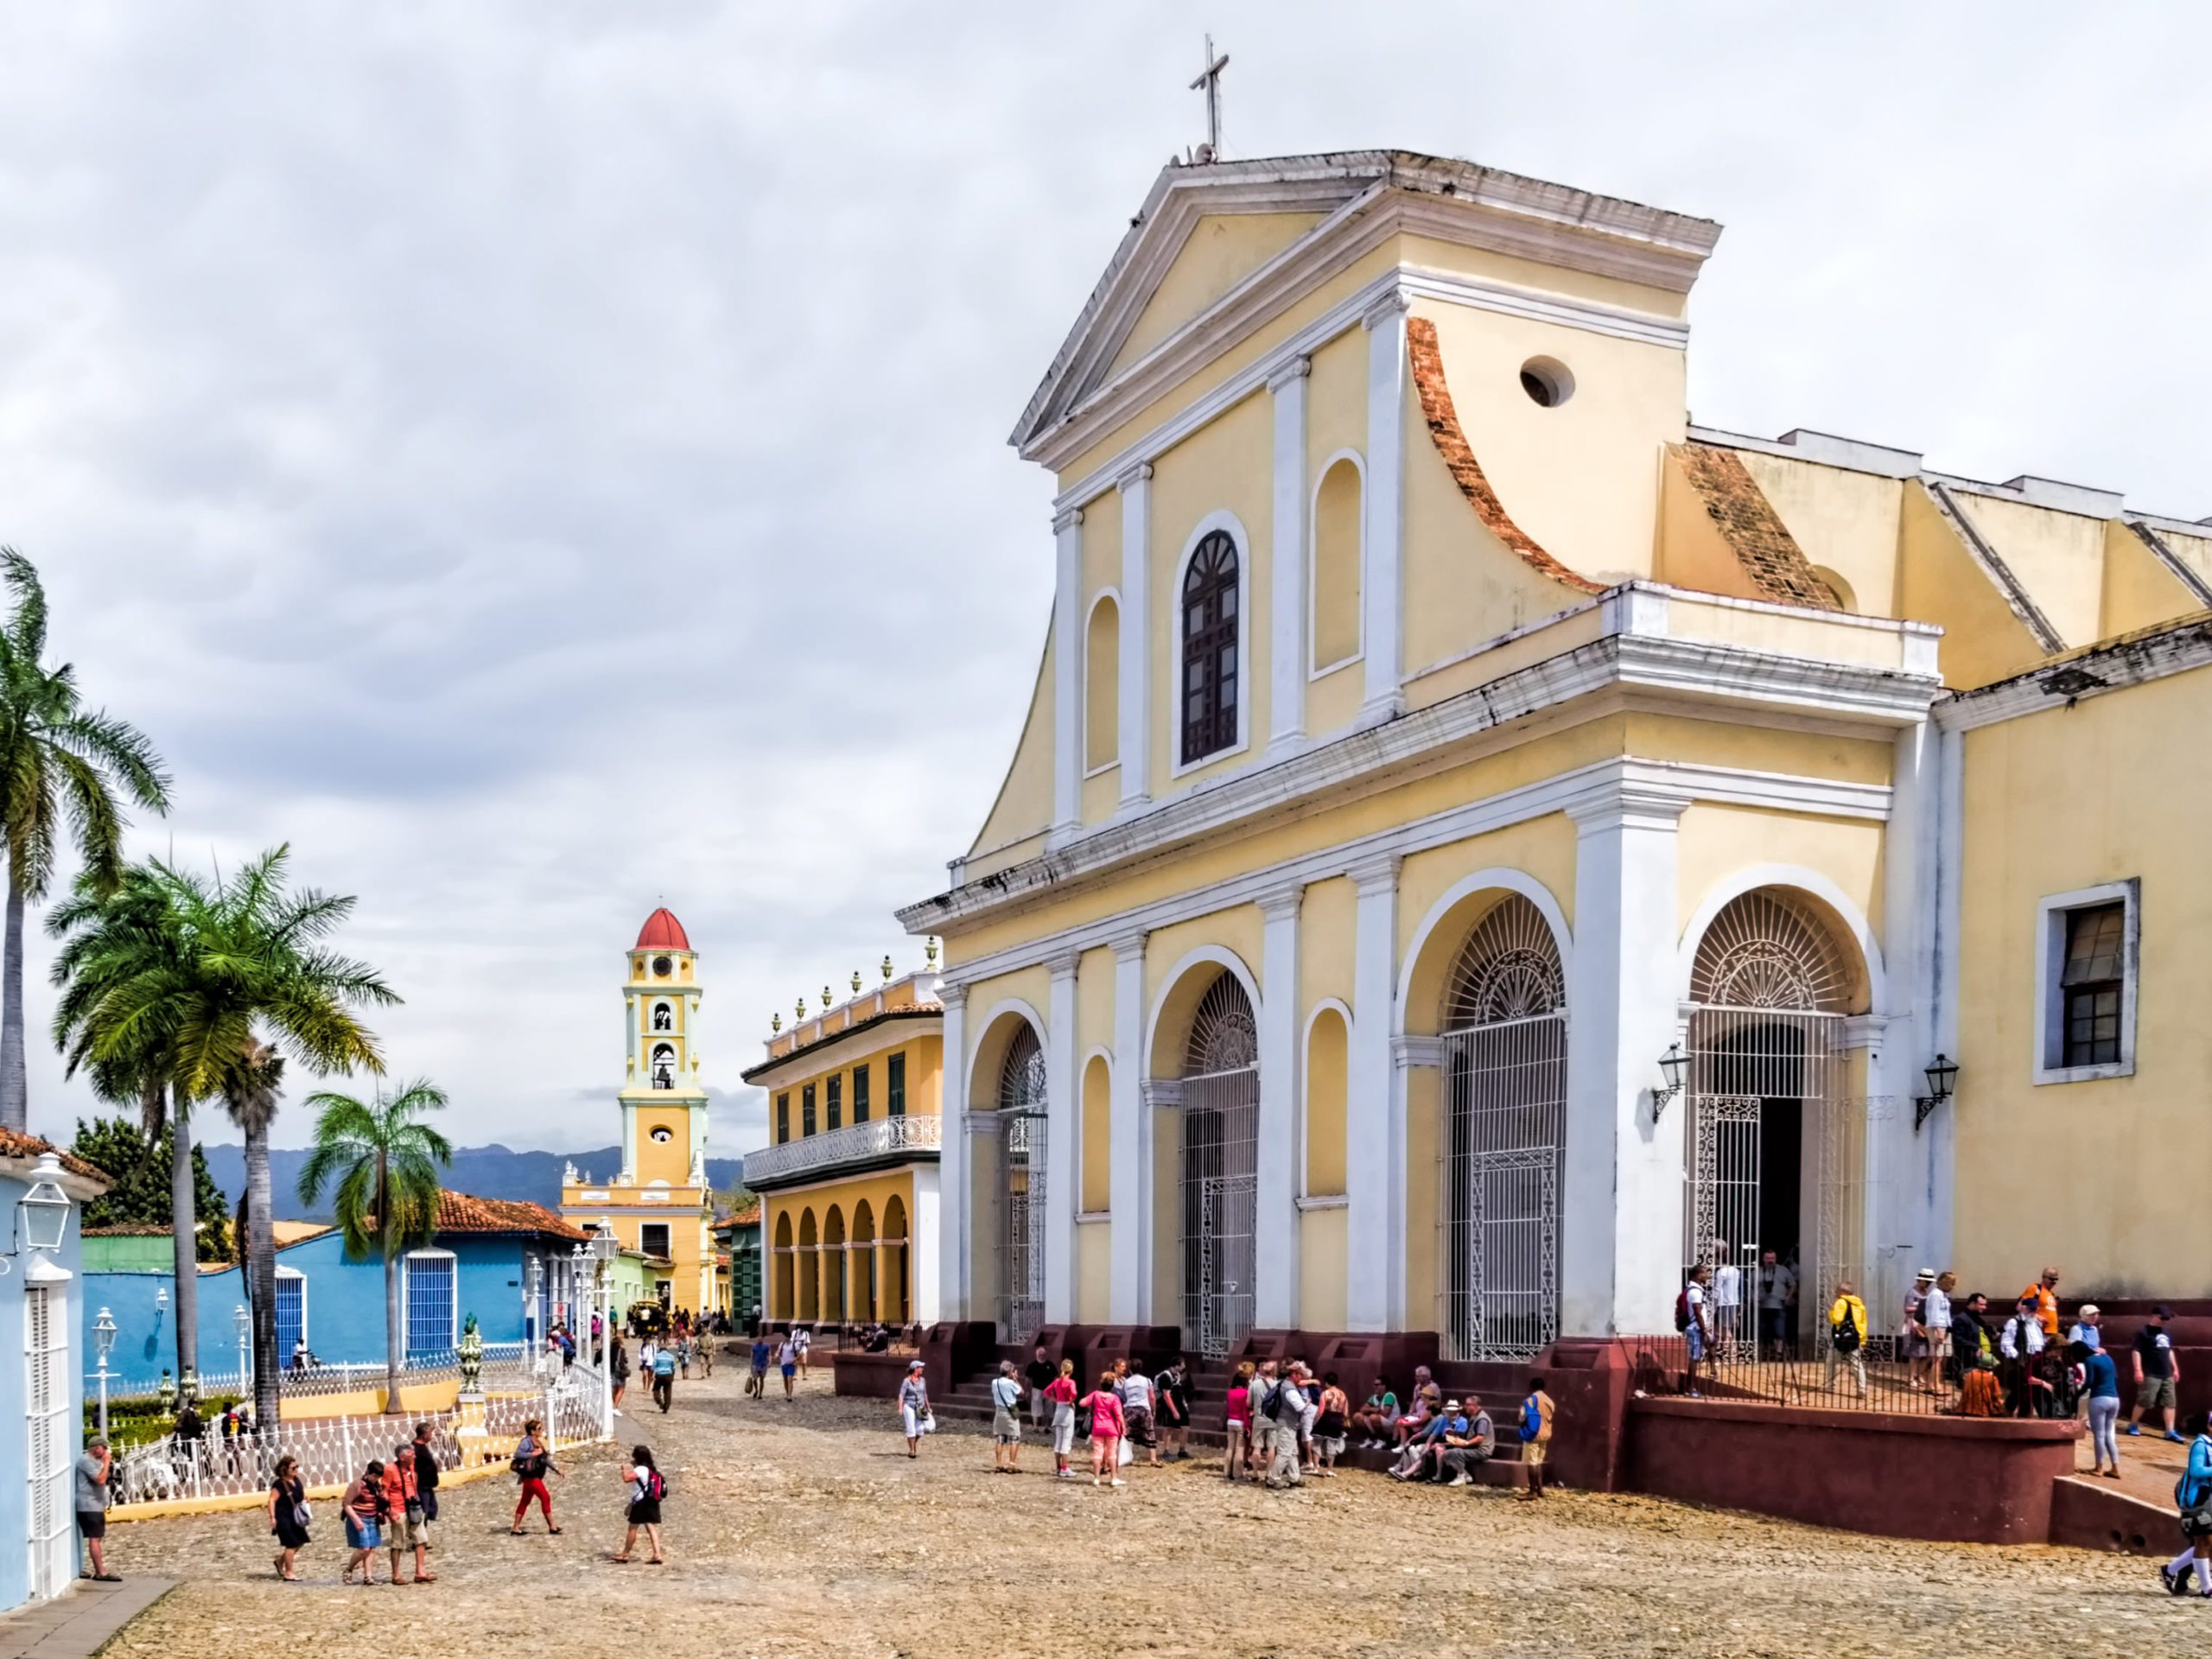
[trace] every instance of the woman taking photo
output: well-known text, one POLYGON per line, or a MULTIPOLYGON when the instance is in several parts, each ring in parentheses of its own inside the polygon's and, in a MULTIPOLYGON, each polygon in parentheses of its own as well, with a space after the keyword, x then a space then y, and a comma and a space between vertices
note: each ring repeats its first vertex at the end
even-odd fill
POLYGON ((308 1528, 309 1515, 303 1481, 297 1476, 296 1459, 288 1454, 277 1459, 265 1506, 270 1530, 279 1542, 281 1552, 274 1560, 280 1580, 289 1582, 299 1581, 295 1570, 296 1551, 310 1541, 308 1528))

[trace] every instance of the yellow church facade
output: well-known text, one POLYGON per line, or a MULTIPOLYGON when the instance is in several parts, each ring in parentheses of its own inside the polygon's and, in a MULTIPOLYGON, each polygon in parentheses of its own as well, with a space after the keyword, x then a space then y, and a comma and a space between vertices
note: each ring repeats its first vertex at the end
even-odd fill
POLYGON ((623 988, 626 1037, 625 1082, 620 1091, 621 1166, 611 1180, 597 1181, 571 1167, 563 1175, 562 1216, 593 1230, 611 1229, 625 1251, 638 1253, 650 1295, 668 1306, 700 1311, 723 1306, 727 1274, 711 1238, 712 1193, 705 1172, 709 1097, 701 1081, 702 1059, 696 1039, 701 988, 696 954, 678 918, 664 907, 649 916, 627 956, 623 988))
POLYGON ((996 1320, 1007 1342, 1047 1325, 1179 1326, 1191 1351, 1221 1354, 1252 1330, 1432 1332, 1450 1357, 1526 1357, 1555 1336, 1664 1331, 1686 1267, 1777 1254, 1892 1306, 1924 1263, 2005 1287, 2059 1256, 2073 1285, 2212 1295, 2203 1208, 2158 1147, 2189 1125, 2207 1038, 2191 923, 2212 899, 2194 851, 2203 768, 2185 758, 2207 709, 2212 526, 2131 511, 2116 494, 2025 476, 1996 484, 1938 474, 1914 453, 1800 430, 1768 441, 1694 426, 1685 407, 1688 300, 1718 225, 1452 161, 1368 151, 1166 168, 1015 429, 1015 448, 1055 475, 1055 606, 1012 767, 947 890, 900 912, 944 944, 943 1317, 996 1320), (2107 1190, 2059 1178, 2090 1135, 2145 1141, 2107 1190))
POLYGON ((935 970, 893 978, 887 957, 883 984, 864 992, 855 973, 853 995, 832 1007, 826 988, 821 1012, 770 1038, 765 1059, 742 1075, 768 1096, 771 1141, 745 1158, 745 1185, 762 1198, 766 1318, 777 1324, 930 1323, 939 1318, 939 1177, 942 1010, 931 994, 935 970))

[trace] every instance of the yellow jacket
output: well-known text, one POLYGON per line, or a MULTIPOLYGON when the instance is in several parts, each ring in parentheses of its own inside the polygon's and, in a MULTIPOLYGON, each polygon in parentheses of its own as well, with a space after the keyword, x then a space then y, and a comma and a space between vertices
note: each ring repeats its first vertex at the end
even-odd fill
POLYGON ((1838 1297, 1828 1310, 1827 1321, 1833 1330, 1840 1327, 1847 1316, 1853 1323, 1863 1344, 1869 1332, 1867 1312, 1862 1300, 1854 1294, 1846 1294, 1838 1297))

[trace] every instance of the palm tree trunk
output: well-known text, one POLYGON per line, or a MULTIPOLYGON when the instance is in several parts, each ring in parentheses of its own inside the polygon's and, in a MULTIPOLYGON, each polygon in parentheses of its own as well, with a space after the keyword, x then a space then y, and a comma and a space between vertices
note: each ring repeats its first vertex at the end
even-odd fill
POLYGON ((387 1380, 385 1413, 397 1414, 400 1410, 401 1335, 398 1274, 393 1240, 388 1234, 380 1242, 383 1257, 387 1344, 387 1380))
MULTIPOLYGON (((197 1300, 195 1190, 192 1166, 192 1144, 185 1116, 181 1109, 170 1116, 169 1130, 172 1140, 171 1190, 174 1274, 175 1341, 179 1379, 188 1372, 196 1374, 197 1300)), ((162 1092, 158 1085, 149 1090, 149 1110, 153 1110, 162 1092)))
POLYGON ((276 1354, 275 1286, 268 1125, 247 1128, 245 1135, 245 1160, 248 1212, 245 1255, 250 1283, 253 1344, 255 1415, 264 1462, 272 1465, 280 1431, 280 1357, 276 1354))
POLYGON ((11 864, 5 905, 4 945, 0 955, 0 1128, 27 1133, 28 1101, 22 998, 24 897, 11 864))

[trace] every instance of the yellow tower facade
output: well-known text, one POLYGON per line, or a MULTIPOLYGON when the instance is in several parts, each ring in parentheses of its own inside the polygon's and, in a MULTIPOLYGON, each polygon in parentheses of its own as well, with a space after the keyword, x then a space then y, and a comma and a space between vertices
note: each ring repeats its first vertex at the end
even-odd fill
POLYGON ((599 1184, 571 1169, 563 1181, 563 1214, 582 1224, 612 1229, 623 1248, 642 1254, 654 1292, 664 1303, 701 1310, 721 1305, 721 1270, 709 1231, 712 1200, 704 1166, 708 1132, 708 1096, 702 1084, 696 1033, 701 995, 696 954, 679 920, 664 907, 649 916, 627 955, 625 986, 626 1075, 617 1097, 621 1109, 621 1166, 611 1181, 599 1184))

